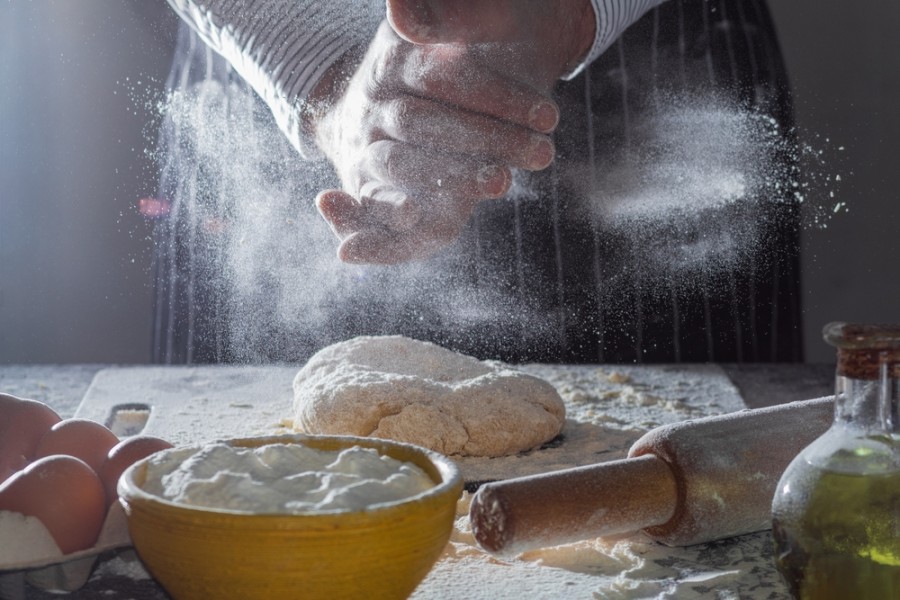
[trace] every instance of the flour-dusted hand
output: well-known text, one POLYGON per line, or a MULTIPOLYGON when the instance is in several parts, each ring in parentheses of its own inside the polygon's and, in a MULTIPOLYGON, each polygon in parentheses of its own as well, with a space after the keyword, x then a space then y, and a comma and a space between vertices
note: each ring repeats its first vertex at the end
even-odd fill
POLYGON ((549 134, 555 128, 560 114, 550 95, 487 67, 476 52, 463 45, 416 45, 399 38, 387 23, 383 23, 350 80, 322 103, 326 107, 312 122, 317 144, 333 164, 341 180, 343 190, 327 190, 319 194, 316 205, 341 240, 338 256, 348 262, 394 263, 426 257, 455 239, 479 201, 501 197, 510 188, 512 168, 538 170, 548 167, 556 154, 549 134))

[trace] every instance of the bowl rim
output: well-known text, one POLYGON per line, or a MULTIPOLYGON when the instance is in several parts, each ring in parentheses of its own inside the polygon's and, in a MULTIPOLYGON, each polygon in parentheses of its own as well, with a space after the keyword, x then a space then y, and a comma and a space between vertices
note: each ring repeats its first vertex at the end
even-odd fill
MULTIPOLYGON (((232 517, 301 518, 345 517, 349 515, 372 514, 393 510, 399 506, 430 501, 455 492, 454 497, 460 496, 463 488, 462 474, 459 468, 451 459, 437 452, 414 444, 383 438, 342 435, 310 434, 296 432, 273 435, 217 439, 206 442, 161 450, 132 464, 121 475, 117 485, 118 495, 127 511, 129 502, 163 506, 196 514, 206 513, 232 517), (224 508, 199 506, 177 502, 145 491, 135 478, 154 457, 165 454, 195 451, 212 444, 223 443, 230 445, 252 448, 273 444, 306 444, 306 442, 330 444, 336 444, 340 450, 355 446, 375 449, 391 457, 390 450, 398 452, 405 450, 421 456, 431 464, 442 480, 425 491, 393 501, 376 503, 358 510, 334 509, 295 513, 286 511, 254 512, 224 508)), ((407 459, 399 458, 405 462, 412 462, 407 459)))

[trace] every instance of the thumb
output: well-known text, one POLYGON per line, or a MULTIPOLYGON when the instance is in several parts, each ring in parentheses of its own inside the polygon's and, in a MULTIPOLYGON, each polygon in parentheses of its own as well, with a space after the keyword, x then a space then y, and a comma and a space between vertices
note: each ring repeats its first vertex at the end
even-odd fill
POLYGON ((517 35, 515 2, 520 0, 386 0, 388 21, 399 37, 416 44, 465 43, 475 43, 512 41, 517 35))

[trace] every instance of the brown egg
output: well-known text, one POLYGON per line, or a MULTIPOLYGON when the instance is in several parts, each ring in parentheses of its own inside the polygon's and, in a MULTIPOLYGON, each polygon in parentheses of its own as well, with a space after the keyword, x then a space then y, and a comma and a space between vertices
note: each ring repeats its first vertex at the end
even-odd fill
POLYGON ((40 440, 50 428, 61 420, 58 414, 45 404, 0 393, 0 482, 26 466, 34 457, 37 446, 40 440))
POLYGON ((85 462, 70 456, 54 455, 37 460, 5 481, 0 487, 0 510, 12 511, 38 518, 46 527, 64 554, 91 547, 96 542, 106 514, 105 496, 102 483, 96 473, 85 462))
POLYGON ((109 450, 119 442, 117 436, 104 426, 96 422, 84 419, 67 419, 56 424, 43 436, 38 444, 35 454, 35 459, 56 454, 62 454, 76 457, 88 464, 95 472, 99 472, 102 465, 106 460, 109 450))
POLYGON ((150 436, 135 436, 121 441, 109 451, 107 459, 100 468, 99 475, 104 485, 107 497, 107 503, 111 504, 118 499, 117 484, 122 473, 130 466, 136 462, 158 451, 172 448, 172 444, 164 440, 150 436))

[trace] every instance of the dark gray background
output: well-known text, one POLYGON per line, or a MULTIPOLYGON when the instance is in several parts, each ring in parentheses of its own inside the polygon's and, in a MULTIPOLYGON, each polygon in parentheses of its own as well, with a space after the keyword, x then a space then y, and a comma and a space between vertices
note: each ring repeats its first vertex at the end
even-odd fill
MULTIPOLYGON (((154 133, 147 93, 161 92, 171 62, 176 21, 163 0, 43 0, 39 3, 14 0, 0 4, 0 363, 141 363, 150 360, 150 227, 136 211, 137 199, 152 195, 157 184, 154 162, 145 154, 154 133)), ((795 92, 798 122, 804 139, 834 156, 834 169, 845 179, 839 196, 851 209, 822 228, 804 231, 803 290, 808 361, 831 361, 832 351, 820 341, 821 325, 832 320, 899 321, 900 280, 897 263, 900 186, 900 120, 895 113, 900 101, 900 3, 877 0, 850 3, 843 0, 778 0, 771 2, 795 92)))

